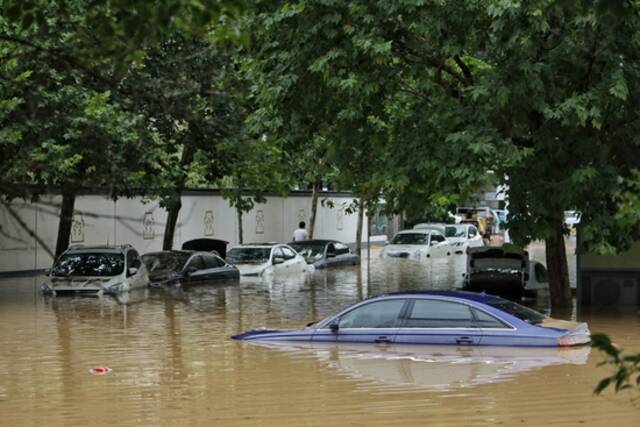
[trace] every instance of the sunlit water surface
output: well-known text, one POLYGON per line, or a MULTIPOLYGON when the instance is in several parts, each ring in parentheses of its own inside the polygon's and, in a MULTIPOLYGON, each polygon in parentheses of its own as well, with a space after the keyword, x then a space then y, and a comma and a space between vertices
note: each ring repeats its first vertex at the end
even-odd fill
MULTIPOLYGON (((290 345, 271 347, 233 341, 230 335, 257 327, 297 327, 324 317, 364 297, 391 291, 422 289, 448 289, 461 285, 465 260, 461 254, 446 262, 414 262, 402 259, 380 260, 374 250, 369 265, 314 273, 308 276, 205 287, 167 292, 156 290, 130 294, 118 300, 111 298, 45 298, 38 293, 41 278, 3 279, 0 283, 0 425, 168 425, 417 425, 450 426, 498 425, 591 425, 640 426, 640 403, 637 392, 593 396, 593 387, 609 370, 597 366, 604 356, 586 347, 571 350, 352 345, 290 345), (90 368, 99 365, 109 366, 113 372, 103 376, 91 375, 90 368)), ((640 351, 640 316, 636 308, 628 311, 604 312, 570 310, 553 314, 557 317, 587 321, 593 331, 606 332, 628 351, 640 351)), ((530 302, 542 311, 548 311, 545 299, 530 302)))

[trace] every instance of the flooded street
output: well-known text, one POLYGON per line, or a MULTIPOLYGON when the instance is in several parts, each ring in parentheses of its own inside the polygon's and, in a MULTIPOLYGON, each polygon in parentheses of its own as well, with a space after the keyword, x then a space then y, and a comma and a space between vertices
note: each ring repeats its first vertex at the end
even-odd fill
MULTIPOLYGON (((392 291, 424 289, 449 289, 462 284, 465 256, 453 256, 451 262, 396 259, 381 260, 374 249, 369 265, 364 259, 361 266, 314 272, 308 276, 272 280, 243 280, 238 284, 201 287, 170 292, 155 289, 132 293, 121 298, 47 298, 38 293, 42 278, 1 279, 0 286, 0 408, 1 425, 193 425, 402 425, 467 426, 483 425, 638 426, 640 407, 637 392, 593 396, 594 387, 609 371, 597 365, 604 357, 590 348, 558 349, 471 348, 376 345, 288 345, 271 347, 230 340, 232 334, 259 327, 298 327, 327 316, 364 297, 392 291), (90 374, 91 367, 106 365, 113 371, 103 377, 90 374)), ((635 307, 630 311, 603 314, 594 310, 571 310, 554 316, 588 322, 592 332, 606 332, 626 350, 640 352, 640 315, 635 307)), ((542 299, 531 304, 545 312, 548 304, 542 299)))

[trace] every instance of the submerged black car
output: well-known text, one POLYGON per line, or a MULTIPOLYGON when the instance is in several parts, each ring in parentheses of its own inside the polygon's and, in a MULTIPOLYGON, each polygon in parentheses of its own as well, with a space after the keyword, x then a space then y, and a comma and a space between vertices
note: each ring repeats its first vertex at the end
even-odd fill
POLYGON ((149 272, 149 280, 151 285, 186 285, 205 284, 225 280, 239 280, 239 272, 237 268, 215 254, 204 252, 198 252, 179 250, 147 253, 142 256, 142 260, 149 272))
POLYGON ((291 242, 288 244, 305 258, 306 262, 319 269, 328 267, 350 265, 356 265, 360 263, 360 257, 352 253, 348 246, 340 242, 332 240, 318 240, 310 240, 291 242))

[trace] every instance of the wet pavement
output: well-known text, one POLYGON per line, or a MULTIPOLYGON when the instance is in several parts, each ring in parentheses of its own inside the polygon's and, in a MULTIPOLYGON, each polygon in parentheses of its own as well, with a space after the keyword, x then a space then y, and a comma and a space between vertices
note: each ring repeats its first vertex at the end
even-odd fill
MULTIPOLYGON (((637 393, 593 395, 593 387, 609 371, 597 365, 604 357, 587 347, 561 350, 552 349, 472 348, 374 345, 264 346, 230 340, 229 336, 248 329, 263 327, 297 327, 324 317, 364 297, 391 291, 422 289, 450 289, 461 285, 466 260, 461 254, 445 260, 417 261, 378 258, 374 249, 370 264, 317 272, 304 277, 277 278, 273 281, 243 280, 239 283, 170 291, 146 290, 115 298, 44 298, 39 292, 40 278, 1 279, 0 284, 0 408, 1 425, 172 425, 434 425, 438 426, 545 425, 638 426, 640 403, 637 393), (113 370, 105 375, 93 375, 90 370, 101 365, 113 370)), ((624 348, 640 352, 640 315, 635 307, 627 311, 603 312, 575 309, 553 314, 559 317, 588 322, 592 331, 605 332, 624 348)), ((541 299, 529 303, 543 311, 548 311, 548 301, 541 299)), ((532 247, 533 256, 540 260, 540 247, 532 247)))

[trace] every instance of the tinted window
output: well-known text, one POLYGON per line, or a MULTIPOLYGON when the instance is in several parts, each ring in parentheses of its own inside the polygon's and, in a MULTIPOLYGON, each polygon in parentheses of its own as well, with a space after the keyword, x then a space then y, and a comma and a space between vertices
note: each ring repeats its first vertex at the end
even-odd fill
POLYGON ((79 253, 63 255, 56 263, 52 269, 52 276, 112 276, 121 274, 124 270, 125 260, 123 254, 117 253, 79 253))
POLYGON ((127 268, 134 267, 139 269, 140 265, 139 255, 136 250, 129 250, 127 253, 127 268))
POLYGON ((178 271, 182 270, 189 257, 189 253, 175 252, 176 253, 168 252, 161 252, 159 253, 152 253, 143 255, 142 260, 149 271, 161 270, 178 271))
POLYGON ((292 259, 295 258, 296 254, 290 249, 286 247, 281 247, 283 255, 284 253, 284 258, 288 260, 288 259, 292 259))
POLYGON ((281 248, 275 248, 273 251, 273 258, 279 258, 284 259, 284 254, 281 248))
POLYGON ((432 244, 435 243, 445 242, 445 237, 439 234, 435 234, 435 233, 431 235, 431 240, 432 244))
POLYGON ((534 271, 537 283, 538 282, 548 282, 548 277, 546 268, 541 264, 537 263, 535 263, 534 267, 534 271))
POLYGON ((349 248, 345 245, 341 243, 336 243, 338 242, 334 243, 335 251, 337 255, 344 254, 348 254, 350 253, 349 248))
POLYGON ((197 255, 199 256, 194 256, 190 261, 188 265, 188 267, 193 268, 200 270, 205 268, 205 264, 203 259, 202 256, 197 255))
POLYGON ((235 247, 231 249, 227 254, 226 258, 229 262, 233 264, 252 263, 264 263, 268 261, 271 252, 270 248, 235 247))
POLYGON ((398 323, 398 318, 401 310, 406 300, 389 300, 370 303, 359 307, 342 316, 339 324, 341 328, 388 328, 395 327, 398 323))
POLYGON ((427 244, 427 240, 428 236, 427 234, 417 233, 406 233, 404 234, 397 234, 391 242, 391 244, 414 244, 418 245, 427 244))
POLYGON ((417 299, 415 302, 405 322, 404 327, 441 328, 464 328, 473 327, 473 320, 471 312, 468 306, 461 304, 444 301, 430 300, 423 300, 417 299))
POLYGON ((292 243, 291 246, 301 255, 305 257, 310 257, 318 255, 323 255, 324 253, 325 244, 316 242, 305 242, 304 241, 297 243, 292 243))
POLYGON ((499 298, 495 298, 486 302, 486 304, 503 311, 519 319, 532 324, 536 324, 541 323, 545 319, 544 315, 533 310, 518 304, 517 303, 499 298))
POLYGON ((493 316, 483 311, 472 309, 475 317, 477 326, 484 328, 510 328, 510 326, 493 316))
POLYGON ((212 268, 219 268, 224 266, 226 264, 221 259, 215 256, 211 255, 207 255, 202 257, 204 262, 205 267, 209 269, 212 268))

